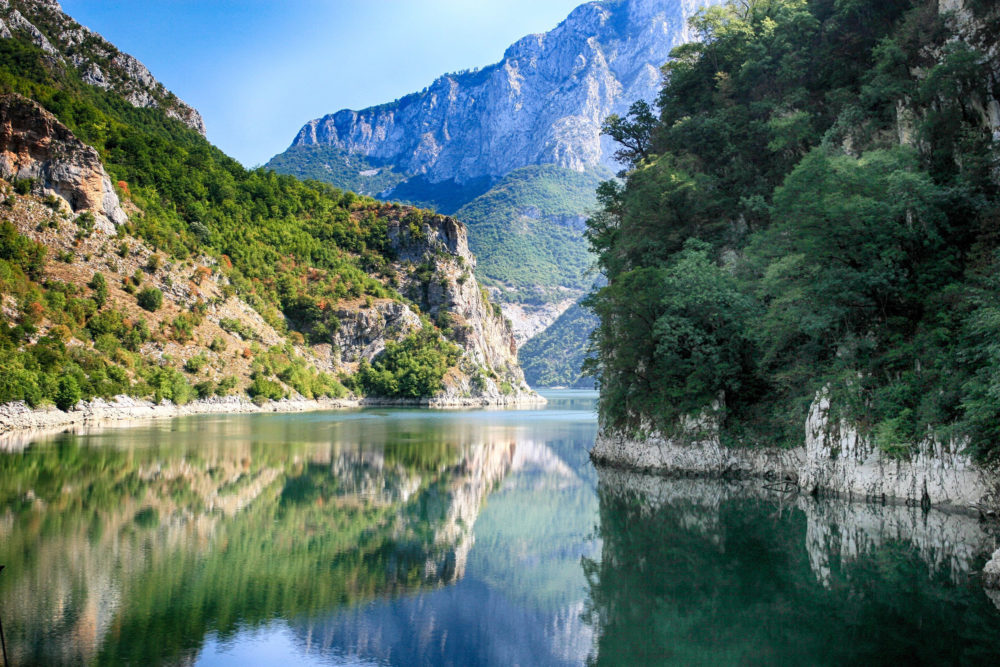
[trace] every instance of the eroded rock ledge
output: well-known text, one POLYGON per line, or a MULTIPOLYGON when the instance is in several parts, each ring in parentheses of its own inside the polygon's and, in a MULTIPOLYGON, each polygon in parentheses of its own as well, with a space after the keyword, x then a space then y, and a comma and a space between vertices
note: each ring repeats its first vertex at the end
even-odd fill
POLYGON ((813 402, 805 427, 804 446, 785 449, 774 447, 745 448, 725 447, 713 433, 687 443, 652 432, 638 438, 602 430, 590 455, 596 464, 653 473, 721 477, 756 477, 790 483, 811 494, 872 502, 891 502, 993 513, 1000 511, 1000 472, 979 468, 965 452, 961 442, 928 439, 918 445, 916 453, 905 459, 890 457, 849 424, 830 419, 830 399, 821 395, 813 402))

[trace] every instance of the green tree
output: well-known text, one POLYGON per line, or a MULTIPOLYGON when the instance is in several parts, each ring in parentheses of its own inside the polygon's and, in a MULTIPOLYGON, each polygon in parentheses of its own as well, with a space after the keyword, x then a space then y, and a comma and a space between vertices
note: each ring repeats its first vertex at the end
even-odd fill
POLYGON ((149 287, 139 292, 137 296, 137 302, 140 307, 150 312, 154 312, 162 306, 163 300, 163 296, 162 291, 157 288, 149 287))
POLYGON ((752 349, 747 333, 754 303, 740 291, 732 275, 712 261, 708 244, 691 238, 663 269, 637 269, 621 275, 611 284, 590 297, 588 304, 602 319, 594 341, 601 353, 602 403, 605 414, 617 425, 639 422, 643 417, 652 417, 660 428, 673 429, 680 417, 700 411, 717 399, 738 395, 745 378, 752 373, 752 349))
POLYGON ((81 389, 77 380, 73 375, 63 375, 58 382, 58 389, 55 398, 55 404, 61 410, 69 412, 81 399, 82 395, 81 389))
POLYGON ((358 380, 362 389, 366 394, 385 397, 414 398, 430 397, 442 390, 444 374, 458 361, 461 350, 428 327, 408 336, 399 342, 388 342, 385 351, 370 364, 363 362, 358 372, 358 380))
POLYGON ((92 297, 99 310, 103 307, 107 301, 109 293, 106 280, 102 273, 96 271, 88 284, 93 291, 92 297))
POLYGON ((642 100, 638 100, 632 104, 624 117, 614 114, 607 117, 601 126, 601 133, 610 137, 622 146, 613 154, 616 160, 633 168, 643 160, 649 157, 652 146, 652 134, 657 122, 648 103, 642 100))

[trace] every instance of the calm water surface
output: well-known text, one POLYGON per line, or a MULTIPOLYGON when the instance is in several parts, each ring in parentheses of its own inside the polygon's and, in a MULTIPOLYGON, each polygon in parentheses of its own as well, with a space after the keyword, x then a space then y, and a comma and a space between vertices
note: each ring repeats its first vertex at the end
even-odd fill
POLYGON ((710 664, 1000 664, 1000 612, 973 577, 997 543, 992 528, 971 517, 906 508, 822 503, 769 491, 758 485, 662 479, 592 468, 586 454, 596 434, 593 392, 550 392, 546 409, 498 411, 365 410, 352 412, 191 418, 120 428, 0 440, 0 590, 0 613, 12 664, 384 665, 710 664))

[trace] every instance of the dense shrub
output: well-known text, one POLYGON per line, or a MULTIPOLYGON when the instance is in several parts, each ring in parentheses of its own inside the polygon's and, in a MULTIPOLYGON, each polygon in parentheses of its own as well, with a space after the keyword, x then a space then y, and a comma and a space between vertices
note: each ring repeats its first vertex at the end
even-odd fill
POLYGON ((433 396, 443 388, 443 378, 448 369, 458 361, 460 349, 427 328, 408 336, 399 342, 388 342, 385 351, 370 364, 363 360, 357 375, 358 387, 367 395, 385 397, 416 398, 433 396))
POLYGON ((157 288, 148 287, 140 291, 137 296, 137 302, 140 307, 150 312, 154 312, 162 306, 163 300, 163 296, 162 291, 157 288))

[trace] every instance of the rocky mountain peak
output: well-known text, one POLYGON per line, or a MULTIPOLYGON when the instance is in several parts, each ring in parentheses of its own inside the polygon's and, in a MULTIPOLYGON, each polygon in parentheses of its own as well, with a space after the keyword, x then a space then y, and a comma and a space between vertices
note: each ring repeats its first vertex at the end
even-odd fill
POLYGON ((424 176, 430 182, 453 180, 462 183, 483 177, 496 178, 526 165, 553 164, 579 171, 600 165, 615 168, 612 145, 600 136, 600 124, 610 114, 624 112, 635 99, 653 99, 660 85, 659 67, 668 59, 671 48, 692 38, 686 22, 697 9, 718 0, 608 0, 580 5, 552 31, 523 37, 507 49, 502 61, 486 68, 442 76, 426 89, 391 103, 358 111, 343 110, 305 124, 291 146, 325 145, 391 165, 404 174, 424 176))

